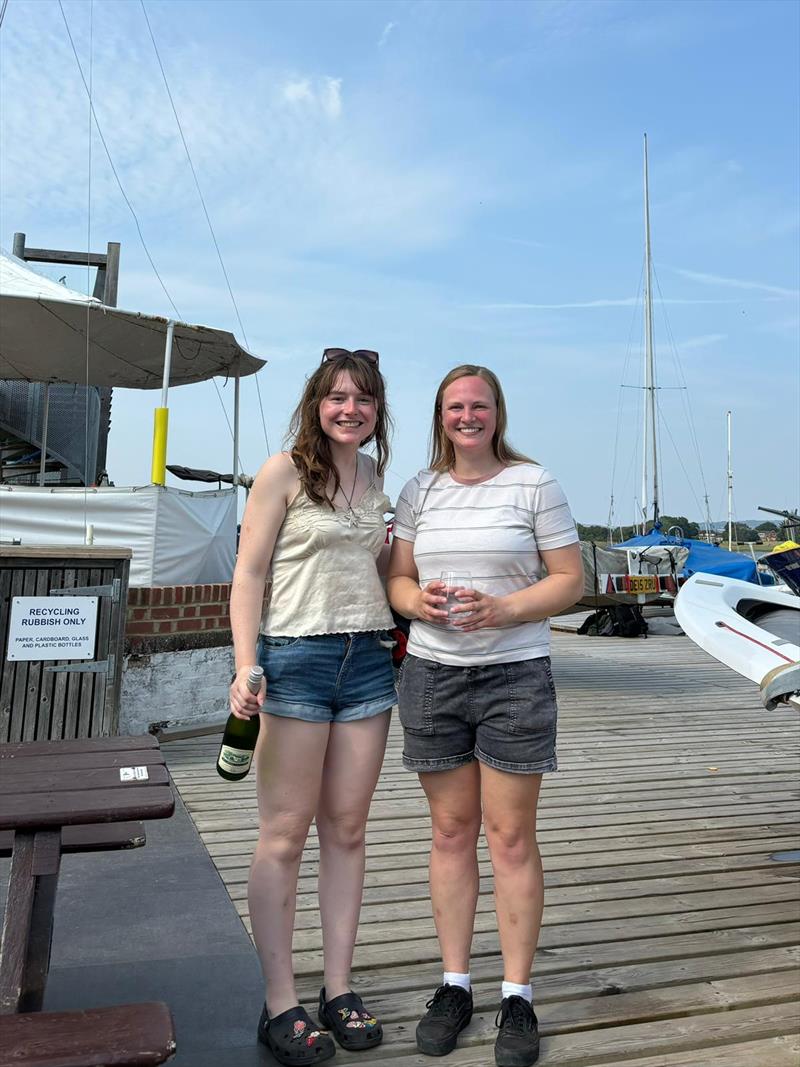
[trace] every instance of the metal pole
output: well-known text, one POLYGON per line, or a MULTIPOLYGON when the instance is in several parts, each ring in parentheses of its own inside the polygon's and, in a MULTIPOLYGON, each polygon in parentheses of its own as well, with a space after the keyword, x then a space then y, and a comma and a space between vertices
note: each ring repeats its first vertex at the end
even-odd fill
POLYGON ((167 407, 169 385, 171 369, 171 361, 175 323, 172 319, 168 321, 165 348, 165 355, 164 368, 162 382, 162 407, 167 407))
POLYGON ((39 483, 40 487, 45 485, 46 457, 48 432, 49 412, 50 384, 48 381, 45 386, 43 409, 43 421, 41 437, 39 483))
POLYGON ((233 475, 233 484, 235 488, 238 484, 238 457, 239 435, 240 405, 240 379, 238 367, 234 379, 234 412, 233 435, 233 463, 232 467, 233 475))
MULTIPOLYGON (((649 428, 651 440, 653 487, 653 523, 659 522, 659 500, 655 382, 654 349, 652 303, 652 266, 649 209, 649 192, 647 138, 645 133, 644 143, 645 259, 645 333, 646 349, 645 380, 647 415, 645 422, 646 432, 649 428)), ((648 443, 646 439, 642 445, 647 451, 648 443)), ((643 495, 643 505, 646 506, 646 496, 643 495)))
POLYGON ((25 248, 26 234, 18 232, 14 234, 13 240, 12 251, 14 256, 20 259, 24 259, 25 255, 25 248))
POLYGON ((728 508, 728 549, 732 552, 733 535, 732 527, 733 525, 733 487, 732 454, 731 411, 727 411, 727 455, 728 461, 727 468, 728 508))
POLYGON ((168 423, 168 409, 167 405, 174 331, 175 324, 174 320, 169 320, 167 327, 162 388, 161 407, 155 409, 154 416, 153 448, 151 474, 152 484, 165 485, 166 456, 168 423))

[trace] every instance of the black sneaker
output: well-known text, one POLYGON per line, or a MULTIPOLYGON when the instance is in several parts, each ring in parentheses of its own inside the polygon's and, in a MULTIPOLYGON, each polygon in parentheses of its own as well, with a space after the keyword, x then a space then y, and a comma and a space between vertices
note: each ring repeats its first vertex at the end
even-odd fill
POLYGON ((472 992, 455 985, 444 984, 437 989, 433 997, 425 1006, 429 1009, 420 1021, 416 1030, 416 1041, 419 1051, 427 1055, 436 1056, 446 1055, 455 1048, 458 1035, 471 1021, 473 1010, 472 992))
POLYGON ((495 1044, 495 1061, 498 1067, 530 1067, 538 1060, 539 1048, 538 1021, 532 1006, 524 997, 513 995, 503 999, 495 1024, 499 1026, 499 1032, 495 1044))

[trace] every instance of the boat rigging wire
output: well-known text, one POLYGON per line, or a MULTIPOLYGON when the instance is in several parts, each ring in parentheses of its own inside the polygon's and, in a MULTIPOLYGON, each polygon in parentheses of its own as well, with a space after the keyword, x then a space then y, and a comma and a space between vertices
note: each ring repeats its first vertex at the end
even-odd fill
MULTIPOLYGON (((657 392, 678 390, 681 394, 692 446, 696 459, 704 496, 708 493, 688 386, 674 337, 665 310, 664 300, 656 270, 653 265, 653 275, 658 293, 661 311, 679 383, 677 386, 663 386, 654 381, 654 388, 657 392)), ((612 520, 619 443, 623 418, 623 402, 624 390, 629 389, 639 391, 645 387, 638 385, 626 385, 625 379, 632 357, 631 338, 637 317, 636 313, 631 326, 619 394, 619 400, 615 438, 608 526, 612 520)), ((667 434, 700 515, 707 514, 708 508, 704 509, 660 405, 657 410, 657 430, 659 441, 659 452, 663 454, 661 446, 663 431, 667 434)), ((628 485, 632 470, 639 454, 638 447, 631 450, 631 456, 623 487, 628 485)), ((642 526, 641 513, 649 506, 647 501, 639 503, 639 510, 634 525, 642 526)), ((664 490, 664 475, 663 464, 659 464, 659 482, 664 490)), ((637 298, 641 294, 641 279, 644 271, 643 267, 637 298)))
POLYGON ((87 84, 64 9, 62 0, 58 0, 59 6, 82 82, 89 98, 91 114, 105 151, 113 174, 125 202, 133 218, 140 241, 150 264, 167 298, 177 317, 182 320, 182 317, 157 269, 142 232, 138 217, 125 191, 115 166, 92 102, 91 93, 87 84))
POLYGON ((0 27, 2 27, 3 20, 8 6, 9 0, 3 0, 2 5, 0 8, 0 27))
MULTIPOLYGON (((203 211, 225 281, 230 298, 246 346, 249 350, 249 342, 215 232, 192 158, 180 118, 177 110, 147 12, 144 0, 140 0, 140 5, 168 97, 203 211)), ((264 410, 257 373, 255 381, 267 453, 271 454, 264 410)))
MULTIPOLYGON (((91 296, 91 264, 92 180, 92 104, 93 82, 93 30, 94 0, 89 1, 89 50, 88 69, 89 73, 88 90, 87 139, 87 269, 86 277, 87 298, 91 296)), ((89 405, 90 337, 91 318, 90 311, 91 304, 87 299, 86 310, 86 331, 84 415, 84 541, 89 543, 88 506, 89 458, 89 405)))
MULTIPOLYGON (((180 321, 185 321, 167 288, 156 266, 145 240, 137 214, 125 191, 114 163, 93 105, 92 98, 75 45, 65 13, 62 0, 58 0, 59 6, 66 30, 83 85, 89 99, 90 112, 120 192, 132 216, 142 247, 168 301, 180 321)), ((215 377, 211 379, 218 399, 232 440, 233 438, 233 429, 215 377)), ((241 469, 241 457, 239 457, 239 464, 241 469)))
MULTIPOLYGON (((644 266, 643 262, 636 294, 636 299, 631 316, 626 352, 618 394, 617 418, 612 463, 609 515, 609 526, 611 525, 618 454, 623 412, 624 382, 631 361, 633 348, 633 334, 639 318, 639 302, 643 286, 644 266)), ((624 485, 627 485, 630 478, 633 464, 633 458, 631 458, 624 485)))
POLYGON ((632 340, 634 331, 638 318, 638 305, 641 292, 644 269, 643 265, 637 289, 636 300, 630 322, 628 338, 626 346, 626 355, 621 378, 618 403, 616 429, 612 462, 611 485, 611 495, 613 498, 620 435, 622 412, 622 390, 624 386, 625 377, 632 357, 632 340))
POLYGON ((702 514, 703 509, 693 484, 691 480, 676 442, 664 417, 663 412, 659 411, 659 441, 661 441, 661 428, 665 431, 672 445, 676 457, 685 477, 687 485, 693 497, 699 512, 702 514))
POLYGON ((691 440, 694 450, 704 495, 708 492, 696 429, 691 402, 691 398, 679 352, 666 311, 666 307, 657 273, 653 267, 653 272, 660 301, 662 315, 678 378, 683 388, 683 401, 691 440))

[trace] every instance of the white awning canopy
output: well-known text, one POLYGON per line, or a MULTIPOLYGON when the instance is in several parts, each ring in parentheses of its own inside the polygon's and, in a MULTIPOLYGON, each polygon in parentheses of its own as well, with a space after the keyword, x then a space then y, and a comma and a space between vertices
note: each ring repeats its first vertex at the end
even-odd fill
MULTIPOLYGON (((59 382, 130 388, 151 389, 162 388, 168 318, 105 306, 94 299, 60 285, 30 270, 22 260, 0 251, 0 379, 39 382, 59 382), (87 377, 87 326, 89 340, 87 377)), ((171 387, 199 382, 215 377, 247 376, 256 373, 266 362, 242 348, 231 333, 213 328, 175 322, 169 383, 171 387)))

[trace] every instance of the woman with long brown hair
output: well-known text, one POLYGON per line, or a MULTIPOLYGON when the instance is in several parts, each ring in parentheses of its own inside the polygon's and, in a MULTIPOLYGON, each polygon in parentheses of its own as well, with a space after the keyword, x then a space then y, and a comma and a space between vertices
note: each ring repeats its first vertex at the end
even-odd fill
POLYGON ((239 719, 262 713, 255 758, 259 812, 259 836, 252 862, 248 894, 252 927, 265 978, 266 995, 257 1035, 280 1063, 306 1065, 330 1058, 336 1047, 298 1002, 292 964, 292 940, 298 871, 311 820, 316 820, 319 849, 319 904, 323 936, 324 984, 320 992, 318 1020, 345 1049, 373 1048, 383 1039, 381 1025, 350 988, 350 971, 363 891, 365 823, 383 757, 394 693, 389 632, 393 623, 376 565, 385 541, 383 474, 388 461, 390 420, 376 351, 326 349, 321 366, 310 376, 290 425, 290 449, 268 459, 256 477, 244 515, 230 602, 236 670, 230 693, 231 710, 239 719), (255 697, 246 686, 249 670, 256 662, 264 668, 265 684, 255 697), (375 459, 360 450, 372 443, 375 459))
POLYGON ((398 690, 400 716, 404 731, 403 765, 418 773, 432 814, 431 897, 443 962, 443 978, 416 1030, 418 1050, 436 1057, 450 1052, 471 1019, 470 952, 479 884, 477 841, 483 821, 493 869, 496 912, 504 967, 495 1055, 498 1067, 530 1067, 538 1057, 539 1045, 530 979, 543 906, 543 875, 536 837, 536 813, 542 774, 556 769, 556 702, 549 657, 549 617, 574 603, 584 586, 577 533, 563 492, 546 469, 510 447, 506 439, 506 407, 498 378, 484 366, 464 365, 451 370, 439 386, 434 407, 429 467, 407 483, 397 502, 388 586, 392 607, 412 622, 398 690))

